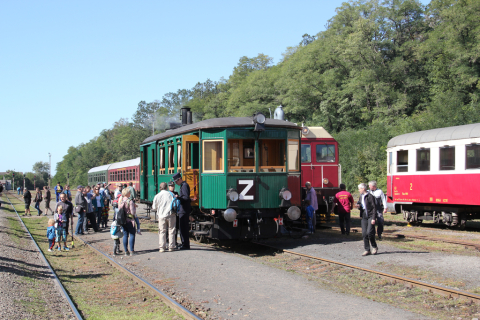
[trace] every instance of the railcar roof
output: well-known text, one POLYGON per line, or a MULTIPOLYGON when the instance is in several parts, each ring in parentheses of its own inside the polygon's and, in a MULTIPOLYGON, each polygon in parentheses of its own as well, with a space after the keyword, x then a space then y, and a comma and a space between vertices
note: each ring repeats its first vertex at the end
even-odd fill
POLYGON ((105 171, 109 169, 107 168, 109 168, 111 164, 106 164, 108 165, 104 165, 92 168, 87 172, 90 173, 102 171, 105 171))
POLYGON ((480 138, 480 122, 475 124, 464 125, 421 131, 400 135, 393 138, 389 141, 387 146, 388 148, 398 146, 414 144, 433 142, 438 142, 442 141, 463 139, 474 138, 480 138))
MULTIPOLYGON (((215 118, 202 121, 187 125, 152 136, 145 139, 142 143, 143 144, 159 140, 162 140, 169 137, 193 131, 204 129, 220 128, 241 127, 253 127, 254 125, 253 121, 251 117, 227 117, 225 118, 215 118)), ((275 128, 302 129, 294 123, 287 121, 280 120, 274 119, 266 119, 265 126, 267 128, 275 128)))
POLYGON ((111 165, 109 168, 109 170, 115 169, 128 167, 135 166, 139 166, 140 162, 140 157, 133 159, 115 163, 111 164, 111 165))

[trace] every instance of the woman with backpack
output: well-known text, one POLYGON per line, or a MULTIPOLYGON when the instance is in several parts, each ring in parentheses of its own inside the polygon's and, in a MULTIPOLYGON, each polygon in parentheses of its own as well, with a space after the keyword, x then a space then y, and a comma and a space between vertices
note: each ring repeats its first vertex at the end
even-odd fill
POLYGON ((133 256, 134 252, 135 238, 136 231, 135 229, 136 207, 134 201, 129 199, 130 193, 129 188, 122 189, 122 196, 119 198, 118 203, 117 221, 120 221, 124 231, 123 235, 123 239, 124 251, 126 256, 133 256), (128 251, 128 243, 130 246, 130 251, 128 251))

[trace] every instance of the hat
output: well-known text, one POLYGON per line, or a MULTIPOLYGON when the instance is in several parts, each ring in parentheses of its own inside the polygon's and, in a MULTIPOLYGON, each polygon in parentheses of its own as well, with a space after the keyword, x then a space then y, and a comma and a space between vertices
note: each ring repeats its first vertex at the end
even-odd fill
POLYGON ((176 183, 172 180, 168 182, 168 186, 174 186, 175 184, 176 183))
POLYGON ((177 173, 173 176, 173 180, 176 181, 179 179, 181 179, 181 173, 177 173))
POLYGON ((77 191, 79 189, 83 189, 83 186, 82 185, 78 185, 77 187, 77 191))

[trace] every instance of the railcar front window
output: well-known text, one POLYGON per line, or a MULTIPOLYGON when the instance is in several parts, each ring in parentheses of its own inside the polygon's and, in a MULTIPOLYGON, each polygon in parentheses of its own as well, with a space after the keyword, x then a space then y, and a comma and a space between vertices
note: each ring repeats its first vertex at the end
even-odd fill
POLYGON ((408 150, 400 150, 402 151, 397 151, 397 172, 408 172, 408 150))
POLYGON ((288 140, 288 171, 299 171, 299 141, 297 140, 288 140))
POLYGON ((251 173, 255 172, 255 140, 230 139, 227 146, 228 158, 228 172, 245 173, 251 173))
POLYGON ((439 169, 442 170, 455 170, 455 147, 453 146, 448 146, 444 147, 440 147, 440 160, 439 169))
POLYGON ((430 171, 430 149, 417 149, 417 153, 416 170, 419 171, 430 171))
POLYGON ((316 148, 316 161, 319 162, 335 162, 335 145, 330 145, 324 144, 326 145, 317 145, 316 148))
POLYGON ((467 145, 466 148, 466 169, 479 169, 480 167, 480 145, 467 145))
POLYGON ((223 165, 224 161, 223 146, 223 141, 205 140, 203 143, 203 172, 223 172, 224 170, 223 165))
POLYGON ((304 163, 310 163, 311 161, 311 146, 308 144, 302 144, 301 149, 301 162, 304 163))
POLYGON ((259 148, 260 158, 259 160, 260 164, 259 168, 260 172, 285 172, 286 155, 285 152, 285 140, 269 139, 259 140, 259 148))

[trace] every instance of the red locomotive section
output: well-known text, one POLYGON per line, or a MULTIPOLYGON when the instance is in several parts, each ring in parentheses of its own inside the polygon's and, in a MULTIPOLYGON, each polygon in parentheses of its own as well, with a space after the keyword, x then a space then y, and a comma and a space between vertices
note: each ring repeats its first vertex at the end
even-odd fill
POLYGON ((478 183, 480 179, 480 174, 434 174, 430 175, 398 175, 388 176, 387 183, 387 194, 389 202, 411 202, 416 203, 465 205, 480 205, 480 197, 478 197, 480 190, 478 183))

